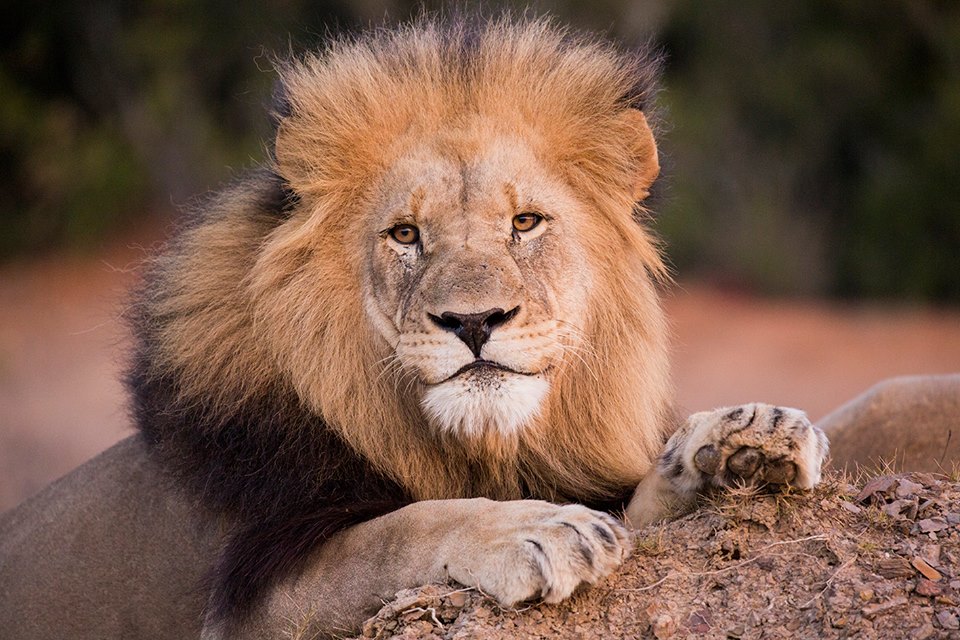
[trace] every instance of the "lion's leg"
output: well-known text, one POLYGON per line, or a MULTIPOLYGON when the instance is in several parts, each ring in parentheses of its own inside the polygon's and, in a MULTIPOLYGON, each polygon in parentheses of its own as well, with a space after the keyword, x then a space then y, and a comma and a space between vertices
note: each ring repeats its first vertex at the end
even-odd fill
POLYGON ((819 482, 821 466, 828 452, 828 440, 821 430, 811 425, 802 411, 756 403, 738 407, 718 409, 694 414, 670 438, 652 470, 639 485, 627 509, 627 520, 632 527, 639 527, 680 513, 694 504, 698 494, 709 488, 729 486, 739 482, 750 483, 788 484, 802 488, 809 488, 819 482))
POLYGON ((960 374, 934 376, 915 376, 895 378, 879 383, 819 421, 818 425, 831 439, 834 466, 875 465, 882 461, 894 462, 900 468, 911 471, 950 471, 960 460, 960 374))
POLYGON ((629 533, 622 523, 611 516, 576 505, 561 506, 539 501, 494 502, 483 498, 419 502, 347 530, 319 550, 306 572, 273 591, 260 611, 241 629, 206 629, 204 638, 312 637, 316 634, 346 634, 356 631, 357 627, 400 589, 448 579, 480 589, 508 607, 527 599, 541 597, 548 602, 557 602, 569 596, 579 584, 596 582, 619 565, 629 552, 629 533))

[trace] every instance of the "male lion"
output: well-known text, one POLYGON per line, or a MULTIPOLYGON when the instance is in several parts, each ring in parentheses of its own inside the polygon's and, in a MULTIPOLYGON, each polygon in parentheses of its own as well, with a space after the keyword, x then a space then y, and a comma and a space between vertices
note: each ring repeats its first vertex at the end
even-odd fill
POLYGON ((502 19, 473 29, 430 22, 337 42, 322 53, 284 68, 271 161, 210 200, 152 266, 132 318, 136 344, 129 381, 139 433, 77 470, 4 518, 0 527, 0 623, 5 638, 276 638, 296 627, 329 634, 349 631, 399 589, 446 578, 480 588, 507 606, 533 597, 555 603, 615 570, 630 549, 628 529, 666 516, 706 488, 743 480, 810 488, 818 482, 828 440, 799 410, 756 404, 695 414, 678 426, 670 410, 666 327, 655 286, 665 271, 657 246, 643 226, 643 202, 658 174, 657 150, 648 120, 656 73, 656 61, 571 35, 545 22, 502 19))

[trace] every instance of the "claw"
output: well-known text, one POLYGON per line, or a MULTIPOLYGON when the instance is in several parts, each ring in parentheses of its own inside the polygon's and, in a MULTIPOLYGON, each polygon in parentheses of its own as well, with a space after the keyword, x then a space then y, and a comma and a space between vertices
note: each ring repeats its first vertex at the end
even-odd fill
POLYGON ((764 458, 760 451, 751 447, 743 447, 730 456, 727 462, 727 468, 735 475, 743 479, 750 479, 757 471, 764 458))
POLYGON ((719 469, 721 461, 721 455, 718 449, 712 445, 705 445, 698 450, 694 458, 694 463, 699 470, 709 475, 715 475, 719 469))

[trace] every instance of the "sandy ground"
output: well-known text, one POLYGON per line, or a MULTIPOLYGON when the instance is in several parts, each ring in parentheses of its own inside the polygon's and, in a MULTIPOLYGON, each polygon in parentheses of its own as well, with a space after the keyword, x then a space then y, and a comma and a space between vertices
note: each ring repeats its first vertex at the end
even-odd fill
MULTIPOLYGON (((120 317, 123 304, 149 239, 128 239, 92 258, 49 258, 0 267, 0 510, 13 505, 78 464, 131 432, 120 380, 127 338, 120 317)), ((756 400, 801 407, 815 420, 880 379, 901 374, 960 372, 960 311, 836 304, 819 301, 771 300, 724 292, 696 283, 680 283, 665 297, 675 336, 675 379, 679 404, 690 411, 756 400)))

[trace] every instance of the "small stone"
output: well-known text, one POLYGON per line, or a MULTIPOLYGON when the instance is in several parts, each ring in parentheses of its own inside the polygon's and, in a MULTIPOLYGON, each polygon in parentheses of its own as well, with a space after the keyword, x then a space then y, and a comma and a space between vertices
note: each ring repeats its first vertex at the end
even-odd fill
POLYGON ((653 619, 651 624, 654 636, 659 639, 668 638, 673 636, 677 630, 677 626, 672 617, 666 614, 660 614, 653 619))
POLYGON ((492 612, 489 608, 481 606, 476 608, 473 614, 475 618, 481 619, 489 618, 492 614, 492 612))
POLYGON ((936 618, 941 627, 948 630, 956 630, 960 629, 960 619, 958 619, 957 615, 947 610, 942 610, 936 614, 936 618))
POLYGON ((846 627, 847 623, 846 617, 841 617, 832 621, 832 626, 836 628, 842 628, 846 627))
POLYGON ((913 558, 912 562, 912 566, 926 578, 931 581, 935 582, 942 579, 942 575, 923 559, 918 556, 913 558))
POLYGON ((881 507, 882 512, 894 518, 898 518, 905 507, 911 503, 907 500, 896 500, 881 507))
POLYGON ((447 599, 450 605, 454 607, 462 607, 466 604, 467 600, 467 593, 463 591, 456 591, 447 595, 447 599))
POLYGON ((738 640, 743 637, 747 629, 742 625, 736 625, 728 630, 726 634, 727 638, 738 640))
POLYGON ((899 596, 887 601, 871 605, 864 606, 861 611, 864 616, 868 618, 871 618, 878 614, 906 604, 908 600, 905 596, 899 596))
POLYGON ((862 589, 859 593, 860 599, 864 602, 870 602, 873 598, 875 594, 874 590, 868 588, 866 589, 862 589))
POLYGON ((943 548, 938 544, 927 544, 922 546, 920 552, 920 556, 932 566, 938 566, 940 562, 941 549, 943 548))
POLYGON ((857 514, 862 513, 862 508, 859 507, 851 502, 845 501, 841 501, 840 506, 844 509, 852 513, 857 514))
POLYGON ((857 501, 862 503, 868 501, 872 496, 885 494, 894 484, 897 479, 888 476, 871 479, 859 493, 856 498, 857 501))
POLYGON ((882 576, 889 579, 907 577, 914 575, 914 571, 911 565, 906 559, 896 557, 894 558, 883 559, 878 562, 877 572, 882 576))
POLYGON ((948 522, 943 517, 935 517, 918 521, 917 524, 923 533, 937 532, 949 528, 948 522))
POLYGON ((703 634, 709 633, 711 628, 709 622, 709 613, 705 611, 698 611, 691 614, 686 622, 686 626, 692 633, 703 634))
POLYGON ((926 640, 936 634, 936 629, 929 623, 927 623, 919 629, 914 632, 912 636, 915 640, 926 640))
POLYGON ((952 525, 960 524, 960 513, 947 513, 946 516, 947 522, 952 525))
POLYGON ((901 479, 898 484, 896 491, 896 496, 902 498, 915 495, 923 489, 923 485, 911 481, 907 479, 901 479))
POLYGON ((919 595, 927 597, 932 597, 940 595, 942 592, 942 586, 939 584, 925 578, 920 578, 917 583, 914 592, 919 595))
POLYGON ((528 614, 531 619, 535 620, 539 620, 543 618, 543 615, 541 611, 537 609, 534 609, 528 614))

